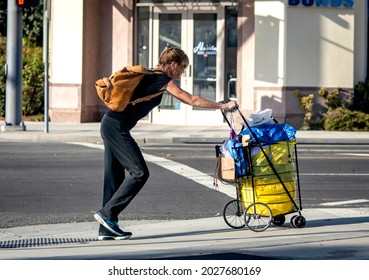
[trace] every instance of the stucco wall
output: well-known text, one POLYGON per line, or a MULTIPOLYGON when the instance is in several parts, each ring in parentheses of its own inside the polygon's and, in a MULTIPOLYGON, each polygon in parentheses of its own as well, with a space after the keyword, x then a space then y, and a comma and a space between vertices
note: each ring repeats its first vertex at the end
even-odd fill
POLYGON ((82 49, 83 39, 82 20, 83 0, 65 0, 63 1, 53 1, 52 4, 50 47, 50 97, 49 101, 50 115, 51 120, 59 118, 54 114, 58 111, 68 112, 67 114, 63 113, 63 119, 66 121, 73 121, 80 111, 81 90, 82 76, 82 49))
POLYGON ((354 9, 337 8, 297 7, 287 7, 287 14, 286 45, 286 86, 352 87, 353 83, 354 63, 354 9))
MULTIPOLYGON (((362 13, 361 7, 352 8, 312 7, 301 6, 296 7, 288 6, 287 1, 282 0, 274 1, 259 1, 255 5, 255 79, 254 83, 255 99, 255 111, 271 108, 275 117, 281 121, 292 123, 298 127, 303 117, 303 112, 293 90, 298 89, 303 94, 317 93, 320 88, 333 89, 338 87, 350 90, 354 87, 355 80, 354 76, 355 68, 355 13, 362 13)), ((315 107, 321 109, 321 104, 315 107)), ((315 101, 320 102, 319 97, 315 101)), ((363 21, 359 21, 365 25, 363 21)))
POLYGON ((132 64, 133 54, 132 48, 133 38, 133 1, 127 0, 58 0, 52 2, 52 9, 50 51, 50 115, 51 121, 80 122, 99 121, 106 110, 105 106, 98 98, 94 86, 95 80, 104 76, 108 76, 114 71, 132 64))

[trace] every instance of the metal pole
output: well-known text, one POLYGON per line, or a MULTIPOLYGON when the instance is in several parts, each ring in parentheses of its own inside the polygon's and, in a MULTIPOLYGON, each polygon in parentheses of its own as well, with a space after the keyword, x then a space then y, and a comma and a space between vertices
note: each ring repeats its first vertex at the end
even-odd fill
POLYGON ((47 133, 49 132, 49 26, 51 10, 50 11, 51 5, 50 0, 45 0, 44 5, 44 43, 43 47, 44 61, 44 119, 45 125, 44 132, 47 133))
POLYGON ((22 11, 16 4, 15 0, 8 0, 7 23, 7 62, 6 85, 6 90, 5 125, 2 130, 10 129, 25 130, 26 128, 22 120, 22 39, 23 35, 22 16, 22 11))

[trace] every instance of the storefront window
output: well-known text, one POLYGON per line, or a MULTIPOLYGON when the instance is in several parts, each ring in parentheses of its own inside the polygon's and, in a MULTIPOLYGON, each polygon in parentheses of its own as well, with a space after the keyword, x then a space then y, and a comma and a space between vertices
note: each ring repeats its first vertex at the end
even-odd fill
POLYGON ((237 28, 237 7, 226 7, 225 13, 226 15, 226 20, 225 24, 226 28, 225 33, 226 42, 225 47, 225 58, 226 88, 224 89, 226 93, 225 99, 228 101, 230 99, 237 99, 236 88, 237 66, 237 33, 238 35, 237 28))
POLYGON ((137 64, 146 66, 147 67, 149 66, 150 52, 150 44, 149 40, 150 36, 150 30, 149 28, 150 24, 149 19, 150 21, 150 11, 148 7, 139 7, 137 10, 137 64))
POLYGON ((160 14, 159 17, 160 26, 159 27, 159 50, 158 57, 162 51, 167 47, 181 47, 181 23, 182 15, 180 14, 160 14))
MULTIPOLYGON (((181 48, 182 14, 172 13, 174 14, 159 14, 159 49, 158 58, 163 50, 168 47, 177 47, 181 48)), ((162 101, 159 107, 162 109, 179 109, 179 101, 171 95, 165 92, 163 96, 162 101)))
MULTIPOLYGON (((194 91, 198 95, 207 99, 216 100, 216 71, 217 67, 216 63, 217 59, 217 14, 194 14, 194 29, 193 68, 194 82, 193 80, 194 91)), ((200 110, 200 108, 193 108, 196 110, 200 110)))
MULTIPOLYGON (((160 5, 154 7, 150 5, 137 5, 137 49, 136 62, 146 66, 152 66, 163 50, 167 47, 182 47, 190 56, 192 61, 188 70, 184 86, 188 86, 187 90, 205 98, 216 101, 219 96, 224 100, 235 99, 236 95, 237 53, 237 6, 224 6, 224 33, 217 34, 219 19, 219 9, 211 12, 206 5, 198 11, 180 9, 175 5, 164 8, 160 5), (221 39, 224 43, 221 54, 216 42, 221 39), (223 84, 219 84, 218 75, 224 76, 223 84), (186 42, 182 42, 181 38, 186 38, 186 42), (220 58, 224 59, 219 63, 220 58)), ((164 93, 159 109, 174 110, 182 110, 179 101, 170 94, 164 93)), ((141 4, 174 3, 178 4, 178 1, 168 0, 137 0, 141 4)), ((181 4, 192 3, 220 3, 221 1, 198 0, 191 1, 180 0, 181 4)), ((193 108, 193 110, 207 110, 209 109, 193 108)))

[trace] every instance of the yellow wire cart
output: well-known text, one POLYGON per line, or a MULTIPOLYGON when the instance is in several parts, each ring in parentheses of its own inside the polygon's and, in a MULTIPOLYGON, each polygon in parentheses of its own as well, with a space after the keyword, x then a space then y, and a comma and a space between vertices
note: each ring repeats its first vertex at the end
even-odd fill
POLYGON ((256 232, 264 231, 272 224, 276 226, 284 225, 287 214, 297 213, 290 218, 291 225, 296 228, 303 228, 306 224, 306 220, 301 214, 302 209, 295 134, 296 130, 287 124, 279 124, 272 116, 264 118, 260 121, 250 125, 239 109, 237 109, 243 121, 243 126, 239 134, 235 133, 234 124, 227 116, 226 111, 221 111, 231 130, 230 139, 225 141, 222 145, 216 145, 217 166, 214 179, 218 179, 223 183, 235 185, 236 193, 236 198, 227 203, 223 211, 223 218, 227 225, 233 228, 238 229, 245 227, 256 232))

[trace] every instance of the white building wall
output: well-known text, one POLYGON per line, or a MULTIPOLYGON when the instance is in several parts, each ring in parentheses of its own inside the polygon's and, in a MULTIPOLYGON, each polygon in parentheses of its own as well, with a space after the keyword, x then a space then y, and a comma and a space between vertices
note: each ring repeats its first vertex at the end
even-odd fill
POLYGON ((366 26, 366 16, 362 16, 366 6, 366 1, 355 1, 361 3, 354 8, 318 7, 314 5, 310 7, 302 6, 289 6, 287 0, 255 0, 255 39, 254 112, 268 108, 273 109, 273 115, 281 121, 291 122, 297 126, 303 112, 294 93, 298 89, 302 94, 317 93, 321 86, 329 90, 337 87, 351 90, 354 86, 359 73, 367 73, 362 62, 366 52, 366 32, 362 26, 366 26))
POLYGON ((286 52, 286 86, 313 87, 333 87, 352 88, 353 84, 354 62, 354 9, 319 7, 287 7, 286 52))
POLYGON ((82 82, 82 54, 83 32, 83 0, 61 0, 52 2, 53 14, 52 12, 53 34, 52 41, 50 45, 51 49, 51 79, 53 83, 73 83, 77 84, 82 82))
POLYGON ((256 1, 255 10, 255 62, 255 86, 283 86, 285 83, 285 63, 284 59, 285 41, 285 5, 284 1, 256 1))
POLYGON ((58 0, 52 2, 52 16, 50 48, 50 81, 51 85, 50 96, 50 100, 51 118, 53 118, 52 112, 61 109, 75 110, 79 111, 81 95, 80 85, 82 84, 82 64, 83 24, 83 0, 58 0))
POLYGON ((323 7, 288 7, 285 1, 266 1, 258 0, 255 7, 255 32, 256 36, 255 49, 255 87, 266 86, 335 87, 352 87, 353 83, 354 63, 354 9, 323 7))
POLYGON ((255 105, 254 112, 268 108, 273 110, 275 116, 281 116, 285 115, 285 103, 282 88, 286 83, 286 64, 285 60, 286 40, 285 28, 286 29, 285 1, 255 1, 255 74, 254 78, 255 96, 255 105))

